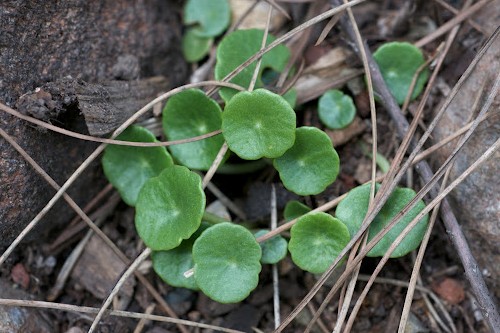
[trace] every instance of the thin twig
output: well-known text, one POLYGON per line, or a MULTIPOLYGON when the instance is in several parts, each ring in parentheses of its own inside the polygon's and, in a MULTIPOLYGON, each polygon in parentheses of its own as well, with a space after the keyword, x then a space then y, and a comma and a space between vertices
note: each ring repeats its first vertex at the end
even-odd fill
MULTIPOLYGON (((430 134, 439 119, 439 113, 422 138, 416 146, 411 141, 409 135, 403 142, 398 153, 402 159, 402 154, 406 149, 405 145, 413 144, 415 148, 410 157, 395 176, 396 168, 391 167, 391 171, 386 176, 378 193, 376 203, 367 219, 372 220, 384 204, 395 185, 403 175, 411 163, 413 158, 430 134), (385 184, 386 192, 382 191, 385 184)), ((471 260, 476 261, 471 256, 468 246, 455 218, 451 215, 443 217, 448 227, 452 229, 457 238, 452 240, 460 244, 454 244, 461 253, 463 258, 468 258, 463 262, 467 272, 480 281, 470 283, 476 283, 481 293, 480 298, 490 306, 483 308, 483 311, 493 311, 493 317, 498 317, 494 304, 488 292, 482 277, 476 267, 473 273, 472 268, 477 266, 471 265, 471 260)), ((382 97, 382 101, 390 112, 391 116, 396 123, 399 135, 403 137, 408 131, 409 125, 401 113, 386 85, 370 52, 365 44, 370 65, 370 69, 373 73, 377 89, 382 97)), ((310 291, 292 312, 283 322, 278 331, 283 330, 314 296, 329 277, 340 260, 368 228, 364 223, 358 232, 349 242, 325 273, 321 276, 310 291)), ((457 93, 460 86, 470 74, 476 64, 492 43, 495 38, 496 34, 488 40, 488 41, 478 54, 452 91, 443 105, 441 111, 443 112, 457 93)), ((417 170, 427 183, 435 179, 427 163, 419 162, 417 170)), ((343 25, 345 31, 355 40, 354 34, 349 23, 344 20, 343 25)), ((415 130, 417 123, 415 117, 410 133, 415 130)), ((427 187, 422 193, 429 191, 436 195, 433 188, 427 187)), ((329 301, 328 297, 334 297, 329 294, 322 305, 323 308, 329 301)), ((446 212, 447 200, 443 204, 443 208, 446 212)), ((386 228, 390 228, 394 225, 390 223, 386 228)), ((452 211, 448 203, 448 212, 452 211)), ((381 232, 378 236, 386 233, 381 232)), ((395 161, 392 166, 397 165, 395 161)), ((489 318, 494 322, 496 320, 489 318)), ((322 311, 321 307, 318 312, 322 311)))
MULTIPOLYGON (((453 214, 450 206, 447 200, 444 200, 442 206, 442 217, 447 229, 450 234, 450 238, 462 262, 468 279, 480 304, 485 318, 487 318, 488 324, 494 332, 500 331, 500 317, 479 269, 477 269, 478 265, 472 254, 465 238, 456 218, 453 214)), ((382 78, 378 73, 375 81, 377 89, 382 96, 382 101, 391 116, 395 122, 398 132, 402 137, 408 128, 408 124, 405 118, 401 115, 399 107, 395 103, 382 78)), ((429 126, 429 130, 433 130, 442 115, 465 80, 470 74, 484 54, 496 39, 500 31, 498 28, 495 32, 488 40, 457 83, 433 121, 429 126)), ((428 182, 433 178, 433 174, 428 164, 424 161, 417 164, 417 170, 424 182, 428 182)), ((426 132, 417 144, 410 144, 415 147, 414 153, 419 150, 427 138, 430 132, 426 132)), ((374 72, 379 72, 374 60, 370 57, 370 66, 374 72)), ((436 196, 436 189, 431 188, 431 195, 436 196)), ((350 27, 346 25, 344 30, 349 31, 350 27)), ((497 93, 493 89, 490 97, 497 93)), ((414 159, 413 153, 408 160, 414 159)), ((479 119, 475 119, 476 126, 479 119)))
MULTIPOLYGON (((432 0, 443 7, 455 15, 459 14, 459 10, 442 0, 432 0)), ((467 25, 468 24, 476 30, 484 35, 488 35, 487 34, 481 26, 477 24, 474 20, 470 18, 466 20, 467 25)))
MULTIPOLYGON (((141 333, 148 321, 147 319, 143 318, 138 322, 138 323, 135 329, 134 329, 133 333, 141 333)), ((149 315, 153 312, 155 308, 155 304, 153 303, 148 306, 145 311, 145 314, 149 315)))
POLYGON ((418 41, 413 44, 418 47, 422 47, 427 44, 444 34, 453 28, 458 24, 469 18, 492 0, 483 0, 476 3, 470 7, 459 12, 455 17, 448 21, 430 34, 424 37, 418 41))
MULTIPOLYGON (((265 29, 264 31, 260 49, 261 50, 265 48, 268 37, 271 18, 272 12, 272 6, 270 6, 268 12, 265 29)), ((253 91, 259 74, 262 61, 262 57, 260 57, 257 62, 253 74, 251 81, 248 88, 248 91, 253 91)))
MULTIPOLYGON (((77 169, 59 189, 57 192, 47 204, 23 230, 2 255, 0 258, 0 266, 4 263, 6 259, 15 248, 24 238, 38 223, 64 194, 69 187, 100 154, 107 145, 103 143, 97 147, 94 151, 77 169)), ((115 138, 136 120, 150 109, 156 104, 182 91, 193 88, 209 85, 220 85, 224 83, 216 81, 210 81, 206 82, 203 82, 185 85, 174 89, 166 93, 161 95, 150 102, 127 120, 113 133, 112 138, 115 138)), ((42 174, 46 172, 40 169, 38 172, 42 174)), ((48 182, 53 186, 59 186, 56 184, 48 182)), ((101 230, 98 229, 93 231, 99 232, 101 230)), ((24 156, 26 159, 30 156, 24 156)), ((3 130, 2 132, 6 134, 3 130)))
MULTIPOLYGON (((217 326, 194 322, 186 320, 156 315, 149 315, 141 313, 117 310, 110 310, 105 313, 113 316, 140 319, 146 319, 154 321, 172 323, 179 325, 191 326, 192 327, 210 329, 223 332, 232 333, 245 333, 241 331, 217 326)), ((99 310, 98 308, 65 304, 59 303, 40 301, 21 300, 13 299, 0 299, 0 305, 7 306, 37 308, 41 308, 59 310, 69 312, 97 314, 99 310)))
POLYGON ((87 333, 93 333, 107 309, 113 300, 126 280, 130 277, 143 261, 147 259, 152 251, 150 248, 146 248, 133 262, 123 274, 115 285, 96 315, 92 324, 87 333))
MULTIPOLYGON (((278 265, 273 263, 272 268, 273 295, 273 303, 274 315, 275 329, 279 326, 281 321, 280 310, 280 297, 279 286, 278 265)), ((277 229, 277 219, 278 221, 277 212, 277 207, 276 190, 274 184, 272 184, 271 193, 271 219, 270 223, 271 230, 277 229)))
MULTIPOLYGON (((117 140, 97 137, 87 135, 75 132, 47 123, 35 118, 23 114, 15 110, 0 102, 0 110, 1 110, 18 118, 29 122, 50 130, 64 135, 86 141, 110 144, 127 146, 144 147, 148 147, 169 146, 187 143, 201 140, 220 134, 221 130, 218 130, 191 138, 161 142, 138 142, 117 140)), ((205 81, 203 82, 198 82, 197 84, 203 83, 207 85, 213 84, 231 88, 240 91, 245 89, 235 83, 216 81, 205 81)))

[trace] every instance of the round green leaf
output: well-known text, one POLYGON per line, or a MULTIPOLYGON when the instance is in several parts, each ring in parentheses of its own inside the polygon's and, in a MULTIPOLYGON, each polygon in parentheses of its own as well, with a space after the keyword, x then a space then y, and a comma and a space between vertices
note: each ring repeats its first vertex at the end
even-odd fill
MULTIPOLYGON (((156 176, 163 170, 168 167, 173 165, 172 159, 164 147, 139 147, 115 145, 108 145, 105 150, 103 155, 102 162, 104 173, 109 181, 119 192, 124 202, 131 206, 135 206, 138 194, 146 181, 152 177, 156 176)), ((138 126, 130 126, 116 138, 117 140, 139 142, 157 142, 155 136, 146 129, 138 126)))
POLYGON ((195 242, 193 247, 194 273, 196 282, 201 290, 210 298, 221 303, 234 303, 245 299, 258 283, 261 267, 260 260, 262 253, 261 248, 252 233, 242 226, 224 222, 213 226, 206 230, 195 242))
MULTIPOLYGON (((163 111, 163 128, 166 135, 169 140, 176 140, 190 138, 221 129, 221 110, 219 106, 216 102, 205 95, 201 90, 195 89, 190 89, 172 96, 168 101, 163 111)), ((220 135, 189 143, 170 146, 169 148, 174 158, 184 165, 192 169, 201 170, 208 170, 216 157, 220 149, 224 142, 224 138, 220 135)))
POLYGON ((213 38, 209 37, 202 37, 197 35, 192 29, 188 29, 185 33, 182 38, 182 51, 185 58, 188 62, 196 62, 204 58, 208 54, 213 42, 213 38))
POLYGON ((222 33, 229 25, 231 16, 228 0, 188 0, 185 5, 184 10, 184 23, 187 25, 196 24, 195 33, 201 37, 215 37, 222 33))
MULTIPOLYGON (((275 264, 281 260, 286 257, 287 251, 287 241, 281 235, 277 235, 261 243, 260 244, 262 251, 261 264, 275 264)), ((270 231, 268 230, 260 230, 255 233, 255 239, 266 234, 270 231)))
MULTIPOLYGON (((368 210, 370 184, 366 184, 355 188, 351 190, 345 199, 340 202, 336 210, 336 216, 346 224, 352 237, 358 231, 368 210)), ((388 224, 415 196, 415 192, 410 188, 396 188, 370 226, 369 231, 368 240, 370 240, 388 224)), ((425 206, 424 201, 419 201, 413 209, 405 216, 400 221, 389 233, 385 235, 367 255, 371 257, 376 257, 383 256, 391 245, 403 230, 425 206)), ((426 214, 418 223, 408 235, 403 240, 391 255, 392 258, 400 257, 405 255, 418 247, 425 233, 427 227, 428 217, 426 214)))
POLYGON ((341 129, 349 125, 354 119, 356 112, 355 106, 351 97, 338 90, 332 89, 324 93, 319 100, 318 109, 320 119, 329 129, 341 129))
MULTIPOLYGON (((235 69, 260 50, 264 34, 263 30, 253 29, 247 30, 237 30, 223 38, 217 49, 217 60, 215 68, 215 79, 220 80, 235 69)), ((262 72, 267 68, 270 68, 280 72, 284 69, 290 56, 290 50, 284 45, 280 45, 263 55, 259 74, 256 83, 256 87, 258 88, 263 86, 261 79, 262 72)), ((248 87, 252 79, 256 64, 256 60, 230 81, 244 87, 248 87)), ((227 102, 238 92, 230 88, 220 88, 220 96, 227 102)), ((276 38, 269 33, 266 45, 274 41, 276 38)))
POLYGON ((193 276, 185 278, 184 273, 194 267, 194 262, 192 258, 192 249, 194 241, 200 236, 203 231, 209 227, 208 223, 202 222, 200 227, 189 239, 182 241, 180 245, 172 250, 164 251, 156 251, 152 253, 152 261, 155 272, 168 284, 175 287, 181 287, 195 290, 199 289, 193 276))
POLYGON ((318 275, 326 271, 344 248, 350 240, 349 232, 346 226, 339 220, 326 213, 319 212, 317 213, 311 213, 301 217, 291 229, 291 238, 289 244, 289 249, 294 263, 302 269, 318 275))
POLYGON ((286 101, 280 96, 264 89, 259 89, 252 92, 241 92, 236 95, 227 103, 222 116, 222 131, 225 138, 230 149, 240 157, 247 160, 255 160, 263 157, 274 158, 280 156, 293 145, 295 138, 295 125, 296 119, 295 112, 286 101))
POLYGON ((188 239, 200 226, 205 206, 205 197, 200 176, 183 166, 173 166, 164 170, 159 176, 149 179, 144 185, 138 196, 136 207, 135 223, 138 234, 147 246, 156 251, 173 249, 179 245, 183 239, 188 239))
POLYGON ((302 216, 310 212, 311 208, 304 204, 300 202, 295 200, 290 200, 286 205, 284 209, 284 217, 286 221, 290 221, 294 219, 302 216))
POLYGON ((274 165, 277 170, 284 185, 289 190, 300 195, 313 195, 321 192, 336 179, 339 171, 339 158, 327 134, 320 130, 314 127, 301 127, 296 130, 296 137, 294 145, 282 156, 274 160, 274 165))
MULTIPOLYGON (((410 43, 404 42, 391 42, 383 45, 373 54, 374 58, 378 65, 382 75, 390 91, 398 103, 402 105, 408 93, 413 78, 419 67, 425 63, 423 55, 420 49, 410 43)), ((430 73, 426 67, 420 74, 418 78, 410 100, 414 99, 421 93, 430 73)))

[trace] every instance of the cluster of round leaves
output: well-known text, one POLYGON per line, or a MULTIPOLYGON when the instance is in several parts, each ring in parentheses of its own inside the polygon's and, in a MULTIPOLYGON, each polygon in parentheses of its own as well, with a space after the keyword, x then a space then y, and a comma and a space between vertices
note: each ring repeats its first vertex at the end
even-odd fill
MULTIPOLYGON (((171 97, 163 110, 163 130, 169 140, 185 139, 220 130, 222 134, 202 140, 168 147, 170 153, 163 147, 107 146, 102 162, 104 171, 109 180, 118 190, 126 203, 136 208, 135 222, 138 233, 146 245, 153 250, 153 267, 160 277, 173 286, 199 289, 216 301, 227 303, 242 301, 257 285, 262 264, 273 264, 283 259, 289 250, 294 262, 303 269, 315 273, 322 273, 328 268, 359 228, 368 207, 368 195, 365 187, 354 188, 337 209, 337 218, 325 213, 310 213, 310 208, 298 202, 290 202, 283 213, 287 219, 299 218, 291 230, 290 243, 279 235, 259 244, 255 239, 270 231, 261 230, 254 233, 241 226, 227 222, 211 225, 204 223, 205 197, 200 176, 191 170, 208 170, 224 142, 228 144, 230 151, 244 160, 271 159, 285 187, 299 195, 313 195, 321 192, 336 179, 339 169, 339 158, 328 136, 319 129, 311 127, 296 128, 295 112, 285 98, 264 89, 257 89, 251 92, 238 92, 231 89, 222 90, 220 94, 225 101, 224 111, 200 90, 190 89, 171 97), (192 269, 193 275, 185 278, 184 273, 192 269)), ((215 76, 219 80, 260 49, 263 32, 258 30, 246 30, 233 33, 224 39, 218 50, 215 76), (235 46, 241 49, 241 53, 233 53, 235 46)), ((370 237, 382 229, 415 194, 410 189, 397 189, 379 214, 370 228, 370 237)), ((403 228, 422 208, 422 202, 369 252, 374 256, 382 255, 403 228)), ((395 251, 392 256, 404 255, 420 243, 427 222, 423 220, 395 251)), ((268 67, 278 71, 283 69, 289 56, 288 49, 279 47, 263 57, 263 68, 268 67)), ((131 126, 119 136, 118 140, 149 142, 157 141, 152 133, 141 127, 131 126)), ((253 72, 252 68, 237 75, 232 81, 244 86, 249 84, 253 72)), ((332 92, 325 99, 337 99, 339 103, 350 104, 341 93, 332 92)), ((215 31, 199 18, 196 28, 200 31, 215 31)), ((339 128, 348 123, 344 115, 336 118, 339 128)), ((261 85, 262 69, 256 85, 261 85)), ((275 37, 269 35, 268 43, 275 37)))

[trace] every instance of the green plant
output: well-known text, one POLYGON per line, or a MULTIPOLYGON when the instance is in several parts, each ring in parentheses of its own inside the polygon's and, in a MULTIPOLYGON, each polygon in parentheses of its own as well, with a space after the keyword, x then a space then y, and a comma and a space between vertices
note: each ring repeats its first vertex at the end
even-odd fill
POLYGON ((187 61, 192 62, 197 62, 207 55, 213 42, 215 37, 221 34, 229 26, 231 15, 228 0, 188 0, 185 5, 184 10, 184 24, 188 26, 182 40, 182 51, 187 61))
MULTIPOLYGON (((189 89, 178 94, 169 99, 163 111, 163 127, 166 137, 170 140, 174 140, 185 139, 209 133, 213 131, 220 130, 222 121, 221 110, 218 104, 213 100, 207 97, 203 91, 196 89, 189 89)), ((207 139, 183 144, 176 145, 169 147, 173 157, 181 164, 186 166, 191 169, 200 170, 208 170, 224 142, 224 138, 220 136, 216 136, 207 139)))
MULTIPOLYGON (((119 191, 125 201, 136 208, 135 224, 139 236, 152 251, 153 268, 163 280, 172 285, 201 291, 214 300, 225 303, 242 301, 257 286, 262 264, 275 264, 284 258, 290 250, 292 259, 299 267, 313 273, 322 273, 327 269, 358 230, 368 208, 369 188, 364 186, 353 189, 337 208, 336 217, 326 213, 314 212, 304 204, 294 201, 287 204, 283 214, 287 220, 298 219, 291 229, 289 242, 279 234, 259 244, 256 239, 267 234, 268 230, 249 230, 242 226, 224 221, 205 212, 205 196, 200 176, 191 170, 209 170, 225 141, 232 153, 245 160, 270 159, 285 187, 301 196, 319 194, 335 181, 340 169, 339 157, 326 133, 315 127, 296 127, 296 113, 285 98, 266 89, 239 92, 229 88, 220 92, 225 101, 224 110, 201 90, 191 89, 180 92, 169 99, 163 111, 163 130, 169 140, 185 139, 220 130, 222 135, 169 147, 173 160, 165 148, 152 148, 117 146, 107 146, 102 162, 105 172, 111 182, 119 191)), ((248 30, 236 32, 224 38, 219 47, 216 68, 216 77, 221 78, 261 47, 255 42, 263 38, 263 31, 248 30), (232 49, 236 45, 241 48, 240 53, 232 49)), ((384 227, 416 194, 410 189, 396 189, 369 229, 370 238, 384 227)), ((381 256, 402 229, 424 206, 421 201, 405 218, 370 251, 371 256, 381 256)), ((427 223, 425 218, 394 252, 393 256, 402 256, 418 246, 427 223)), ((283 46, 263 56, 263 65, 281 71, 290 52, 283 46)), ((122 140, 155 142, 154 135, 142 128, 133 125, 118 138, 122 140)), ((234 83, 250 84, 251 72, 244 71, 234 79, 234 83)))
MULTIPOLYGON (((370 185, 369 184, 357 187, 350 191, 346 198, 340 202, 336 210, 336 216, 347 225, 347 227, 352 237, 359 229, 368 209, 370 185)), ((369 241, 388 224, 415 196, 415 192, 411 189, 398 187, 393 192, 370 226, 368 237, 369 241)), ((394 241, 402 231, 413 219, 417 214, 425 208, 423 201, 419 201, 413 209, 404 216, 396 226, 387 233, 367 255, 374 257, 383 256, 394 241)), ((403 256, 417 248, 423 238, 427 226, 428 216, 426 215, 404 239, 391 255, 394 258, 403 256)))
POLYGON ((349 125, 353 121, 356 114, 356 109, 351 97, 338 90, 332 89, 324 93, 320 98, 318 104, 318 111, 320 119, 324 125, 331 129, 341 129, 349 125))
MULTIPOLYGON (((107 147, 102 159, 102 164, 104 172, 108 180, 118 191, 125 202, 131 206, 135 206, 139 192, 146 181, 152 177, 157 176, 162 170, 174 164, 172 159, 164 147, 150 147, 146 148, 127 146, 112 145, 107 147)), ((157 141, 154 135, 146 129, 138 126, 131 126, 118 136, 117 140, 140 142, 155 142, 157 141)))
MULTIPOLYGON (((381 45, 373 55, 379 67, 382 75, 389 89, 396 100, 401 105, 403 104, 409 91, 413 78, 419 69, 425 62, 424 58, 420 49, 407 42, 392 42, 381 45)), ((411 100, 415 99, 421 92, 429 76, 429 72, 426 67, 419 75, 414 88, 413 92, 411 96, 411 100)))
POLYGON ((293 261, 301 268, 312 273, 323 273, 337 257, 350 240, 349 232, 346 226, 339 220, 326 213, 319 212, 317 213, 309 213, 299 218, 297 222, 291 229, 291 239, 289 244, 289 248, 293 261))

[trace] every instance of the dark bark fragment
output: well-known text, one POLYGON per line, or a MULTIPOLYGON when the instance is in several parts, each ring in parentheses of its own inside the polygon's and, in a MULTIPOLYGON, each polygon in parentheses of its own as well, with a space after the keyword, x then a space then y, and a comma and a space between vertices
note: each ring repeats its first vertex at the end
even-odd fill
MULTIPOLYGON (((162 75, 168 79, 170 87, 181 84, 187 73, 187 68, 179 51, 180 21, 177 1, 155 0, 111 0, 96 1, 78 0, 62 1, 7 0, 0 2, 0 101, 10 106, 14 106, 19 97, 49 82, 55 82, 68 76, 93 84, 110 81, 117 77, 129 79, 137 75, 141 78, 162 75), (122 60, 130 54, 138 59, 138 65, 122 60), (132 68, 127 72, 123 67, 128 63, 132 68)), ((4 140, 0 140, 0 247, 7 246, 50 199, 54 192, 45 182, 4 140)), ((58 183, 62 184, 95 147, 93 143, 84 142, 46 131, 41 131, 26 123, 4 113, 0 113, 0 126, 16 140, 58 183)), ((42 93, 37 96, 39 109, 30 111, 49 118, 52 123, 82 133, 87 133, 85 122, 65 90, 59 97, 42 93), (62 97, 63 111, 50 103, 62 97)), ((79 204, 89 201, 104 182, 97 162, 71 187, 69 192, 79 204)), ((45 219, 41 226, 46 230, 50 227, 68 219, 72 214, 64 203, 59 203, 45 219)))

